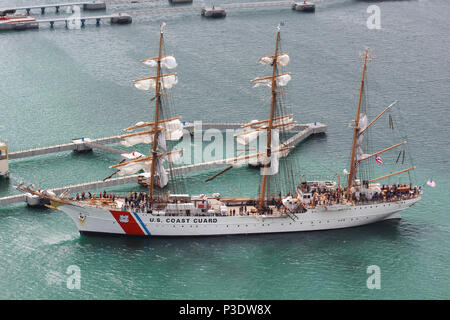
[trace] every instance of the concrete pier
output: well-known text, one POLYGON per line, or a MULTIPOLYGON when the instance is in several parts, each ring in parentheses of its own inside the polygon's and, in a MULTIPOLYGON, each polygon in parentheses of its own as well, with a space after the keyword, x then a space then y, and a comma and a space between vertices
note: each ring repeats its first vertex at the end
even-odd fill
POLYGON ((15 13, 16 11, 25 10, 29 14, 32 9, 40 9, 41 14, 45 14, 45 10, 48 8, 55 8, 55 12, 59 12, 60 7, 80 6, 85 10, 99 10, 106 9, 106 3, 99 1, 84 1, 80 2, 72 2, 52 4, 48 4, 28 6, 10 7, 4 8, 0 8, 0 15, 11 12, 15 13))
POLYGON ((14 152, 9 152, 9 159, 11 160, 42 155, 47 154, 60 152, 71 151, 86 151, 86 146, 90 149, 95 148, 100 148, 99 145, 117 143, 121 141, 120 136, 115 136, 113 137, 102 138, 91 140, 86 138, 84 142, 80 139, 76 139, 69 143, 46 147, 37 148, 14 152))
MULTIPOLYGON (((58 195, 64 192, 73 193, 79 192, 86 190, 104 189, 109 187, 127 184, 137 184, 138 174, 123 177, 113 178, 104 181, 102 180, 61 187, 48 189, 58 195)), ((327 125, 319 122, 307 124, 297 124, 293 130, 299 132, 283 143, 282 146, 295 146, 297 145, 312 135, 326 133, 327 125)), ((173 168, 174 173, 189 173, 219 168, 223 168, 229 165, 229 159, 218 160, 183 166, 173 168)), ((72 142, 72 143, 44 148, 33 149, 17 152, 15 154, 14 159, 56 152, 75 150, 79 143, 72 142)), ((85 147, 102 149, 110 152, 119 153, 123 151, 107 147, 105 144, 121 142, 120 136, 109 137, 91 140, 85 139, 85 147)), ((224 130, 229 129, 236 129, 241 127, 242 123, 202 123, 202 129, 205 130, 215 128, 224 130)), ((3 206, 16 203, 24 202, 26 198, 24 194, 19 194, 0 198, 0 206, 3 206)), ((185 128, 190 129, 194 129, 194 124, 188 123, 185 128)))

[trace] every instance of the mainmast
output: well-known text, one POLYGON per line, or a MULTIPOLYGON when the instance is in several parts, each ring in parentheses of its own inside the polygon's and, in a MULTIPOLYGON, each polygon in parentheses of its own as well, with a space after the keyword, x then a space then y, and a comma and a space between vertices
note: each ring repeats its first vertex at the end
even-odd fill
MULTIPOLYGON (((155 93, 155 109, 154 124, 154 128, 157 129, 159 124, 159 108, 161 101, 160 96, 161 82, 160 84, 161 70, 161 59, 163 36, 163 28, 165 24, 163 23, 160 28, 160 35, 159 48, 157 61, 157 69, 155 93)), ((153 142, 152 146, 151 153, 153 157, 153 161, 151 163, 150 181, 149 188, 149 192, 148 195, 151 202, 153 199, 154 185, 155 169, 155 165, 157 157, 157 144, 158 132, 155 132, 153 138, 153 142)))
MULTIPOLYGON (((268 123, 267 134, 266 155, 268 159, 271 157, 271 134, 273 124, 274 112, 276 100, 276 89, 277 63, 278 53, 280 34, 280 27, 278 26, 276 38, 276 42, 275 53, 273 57, 273 68, 271 88, 272 99, 271 104, 270 115, 268 123)), ((267 180, 267 171, 269 164, 268 160, 264 165, 264 171, 262 184, 261 189, 260 198, 259 209, 262 210, 264 206, 265 195, 267 180)))
POLYGON ((350 166, 350 170, 348 175, 348 179, 347 194, 350 198, 351 192, 350 190, 353 184, 354 177, 356 176, 354 171, 355 169, 355 164, 356 146, 360 128, 359 123, 361 107, 362 97, 364 88, 366 68, 369 54, 369 50, 364 51, 364 59, 362 75, 359 98, 356 116, 354 123, 353 142, 351 155, 350 166))

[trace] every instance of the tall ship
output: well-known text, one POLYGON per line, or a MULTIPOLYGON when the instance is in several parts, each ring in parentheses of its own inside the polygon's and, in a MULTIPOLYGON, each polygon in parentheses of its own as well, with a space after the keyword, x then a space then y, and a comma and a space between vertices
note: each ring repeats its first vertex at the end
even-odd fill
POLYGON ((150 155, 131 153, 111 168, 115 170, 113 174, 128 175, 144 170, 148 177, 148 192, 132 193, 125 197, 111 197, 105 194, 78 197, 57 196, 49 192, 38 192, 21 184, 18 189, 50 200, 50 207, 63 211, 72 219, 81 234, 97 233, 140 236, 205 236, 294 232, 346 228, 370 224, 384 220, 401 218, 399 212, 412 206, 421 199, 422 189, 412 183, 400 185, 382 185, 378 181, 412 171, 414 166, 376 178, 370 177, 362 171, 363 165, 370 159, 379 161, 380 155, 405 144, 402 142, 374 153, 369 153, 364 142, 369 129, 393 104, 369 122, 363 101, 365 93, 366 66, 369 59, 369 50, 365 51, 360 90, 355 119, 352 126, 353 136, 349 167, 346 187, 333 181, 302 181, 303 176, 296 177, 287 156, 292 147, 278 143, 280 137, 296 123, 283 105, 284 94, 281 90, 291 79, 290 72, 282 72, 289 62, 289 55, 280 49, 280 25, 276 33, 275 50, 273 55, 262 57, 258 62, 269 67, 271 71, 270 75, 253 79, 255 87, 261 86, 270 89, 270 109, 266 120, 250 122, 242 126, 242 131, 236 134, 237 143, 245 146, 262 136, 266 137, 263 151, 236 157, 230 160, 229 167, 207 180, 212 179, 233 167, 252 162, 258 165, 261 173, 259 186, 255 186, 255 195, 251 197, 223 197, 213 190, 208 190, 210 195, 191 195, 187 193, 182 174, 174 169, 174 165, 184 150, 169 150, 167 142, 180 139, 183 134, 183 126, 170 104, 168 92, 178 81, 177 74, 163 72, 178 65, 173 55, 163 55, 164 23, 160 31, 158 56, 142 60, 147 65, 156 69, 156 75, 135 80, 135 85, 138 89, 156 92, 151 100, 155 108, 153 122, 140 122, 126 130, 132 132, 124 136, 124 144, 131 146, 140 143, 151 144, 150 155))

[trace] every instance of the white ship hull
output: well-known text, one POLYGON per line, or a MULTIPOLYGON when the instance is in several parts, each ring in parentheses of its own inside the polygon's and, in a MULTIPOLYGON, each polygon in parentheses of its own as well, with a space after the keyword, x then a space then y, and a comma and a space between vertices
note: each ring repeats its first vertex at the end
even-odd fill
POLYGON ((293 232, 338 229, 364 225, 390 219, 396 219, 400 218, 399 212, 411 206, 421 199, 417 197, 411 199, 394 202, 351 206, 335 205, 326 209, 322 207, 314 209, 310 209, 304 213, 299 213, 288 216, 186 216, 180 215, 176 216, 154 215, 150 213, 141 213, 92 207, 88 206, 84 207, 65 205, 58 207, 70 216, 75 223, 80 233, 96 233, 143 236, 206 236, 251 234, 293 232))

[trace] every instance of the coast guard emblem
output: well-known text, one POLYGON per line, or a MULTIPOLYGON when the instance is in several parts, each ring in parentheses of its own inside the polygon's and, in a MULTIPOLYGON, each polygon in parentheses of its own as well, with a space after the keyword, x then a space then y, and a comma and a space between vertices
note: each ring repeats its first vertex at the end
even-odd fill
POLYGON ((129 216, 127 215, 120 215, 120 222, 124 223, 128 223, 129 221, 129 216))

